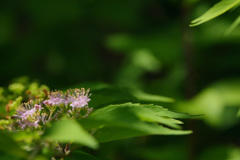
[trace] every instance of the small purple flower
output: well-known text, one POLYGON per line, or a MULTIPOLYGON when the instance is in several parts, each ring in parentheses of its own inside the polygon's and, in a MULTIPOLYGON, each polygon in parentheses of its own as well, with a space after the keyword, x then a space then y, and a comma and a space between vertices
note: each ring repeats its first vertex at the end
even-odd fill
POLYGON ((36 111, 40 111, 45 108, 41 107, 41 105, 35 104, 34 107, 36 110, 36 111))
POLYGON ((65 99, 66 97, 62 92, 62 91, 52 91, 48 93, 49 100, 45 100, 43 103, 46 105, 51 106, 57 105, 55 106, 60 106, 60 105, 65 103, 65 99))
POLYGON ((42 108, 40 104, 35 104, 33 103, 35 102, 31 101, 27 103, 23 103, 18 109, 17 108, 16 115, 13 116, 13 118, 17 118, 17 122, 18 126, 22 129, 24 129, 28 127, 32 128, 36 128, 40 125, 38 123, 40 122, 41 118, 40 113, 43 108, 42 108))
POLYGON ((82 107, 87 106, 89 101, 90 101, 89 97, 85 96, 81 97, 79 97, 71 104, 69 105, 73 108, 84 108, 82 107))
POLYGON ((22 130, 25 129, 26 125, 27 124, 21 123, 20 125, 22 130))
POLYGON ((34 108, 30 109, 32 110, 27 110, 26 112, 19 116, 23 119, 21 120, 26 120, 29 116, 32 117, 33 117, 33 116, 36 111, 36 109, 34 108))
POLYGON ((33 125, 36 129, 39 125, 38 122, 39 124, 39 120, 36 120, 33 124, 33 125))
POLYGON ((50 100, 46 100, 42 103, 47 106, 48 105, 52 105, 50 100))

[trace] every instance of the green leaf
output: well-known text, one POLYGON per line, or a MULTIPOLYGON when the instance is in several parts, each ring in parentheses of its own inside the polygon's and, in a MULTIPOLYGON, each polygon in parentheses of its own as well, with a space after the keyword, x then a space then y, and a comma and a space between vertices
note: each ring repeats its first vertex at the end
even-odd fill
POLYGON ((13 156, 18 157, 26 158, 27 156, 27 152, 26 152, 20 148, 16 142, 9 136, 7 134, 0 131, 0 150, 4 152, 13 156))
POLYGON ((191 131, 187 131, 177 130, 170 129, 156 124, 152 124, 142 123, 132 128, 130 127, 134 126, 130 124, 129 127, 110 126, 105 126, 101 128, 94 134, 97 139, 100 143, 112 141, 117 140, 134 137, 140 136, 151 135, 184 135, 192 133, 191 131))
POLYGON ((98 144, 94 137, 87 132, 82 127, 77 121, 73 120, 60 120, 62 121, 55 122, 50 128, 46 130, 46 135, 45 133, 44 138, 54 140, 58 140, 56 141, 66 143, 70 142, 73 142, 81 144, 89 147, 93 149, 94 149, 98 148, 98 144))
POLYGON ((174 116, 178 116, 182 115, 182 117, 189 117, 185 114, 176 113, 172 112, 169 112, 162 107, 154 105, 143 105, 139 104, 125 103, 127 104, 114 105, 110 105, 106 107, 99 109, 94 112, 86 119, 81 122, 85 129, 97 129, 95 133, 96 138, 101 142, 132 137, 136 136, 149 135, 173 135, 188 134, 192 131, 188 131, 176 130, 181 128, 178 124, 182 124, 182 122, 177 120, 173 119, 174 116), (160 124, 165 126, 158 125, 160 124))
POLYGON ((196 19, 191 22, 190 26, 196 26, 206 22, 224 13, 229 10, 235 6, 239 4, 240 0, 223 0, 221 1, 216 4, 201 16, 200 17, 196 19))
POLYGON ((171 118, 177 118, 181 119, 190 118, 196 118, 201 116, 203 115, 190 115, 186 113, 181 113, 169 111, 169 110, 160 106, 152 105, 145 105, 144 107, 148 108, 155 112, 157 115, 171 118))
POLYGON ((136 91, 132 91, 133 96, 136 98, 140 101, 144 101, 157 102, 173 102, 175 101, 171 98, 162 96, 149 94, 138 90, 134 90, 136 91))
POLYGON ((27 144, 30 144, 34 141, 38 139, 40 139, 40 135, 38 131, 33 131, 29 132, 25 131, 19 131, 17 132, 11 132, 10 134, 13 139, 14 140, 18 142, 23 142, 27 144))

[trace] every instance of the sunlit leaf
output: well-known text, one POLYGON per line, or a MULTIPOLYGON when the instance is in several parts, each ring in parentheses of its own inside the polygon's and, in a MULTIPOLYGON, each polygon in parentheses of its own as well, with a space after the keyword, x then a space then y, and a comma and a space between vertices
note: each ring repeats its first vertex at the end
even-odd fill
POLYGON ((61 121, 55 122, 50 128, 46 130, 46 135, 45 133, 44 138, 54 140, 58 140, 56 141, 66 143, 71 142, 78 143, 89 147, 94 149, 98 148, 98 144, 94 137, 89 134, 88 132, 83 129, 81 125, 74 120, 63 120, 61 121))
POLYGON ((160 62, 153 54, 150 50, 142 49, 138 49, 140 50, 137 50, 133 53, 131 57, 132 57, 132 61, 133 65, 144 70, 152 72, 157 71, 161 68, 161 64, 160 62))
POLYGON ((226 81, 221 81, 213 84, 202 91, 196 96, 191 100, 177 104, 178 108, 180 108, 181 111, 201 114, 205 114, 206 115, 202 117, 205 121, 205 122, 212 126, 222 128, 227 128, 237 123, 238 122, 237 115, 238 109, 240 105, 240 97, 239 99, 240 91, 240 81, 238 80, 224 80, 226 81))
POLYGON ((240 148, 235 147, 237 148, 232 148, 229 152, 229 156, 227 160, 239 160, 240 158, 240 148))
POLYGON ((19 141, 24 142, 28 144, 30 144, 35 140, 40 138, 40 136, 39 132, 35 131, 28 132, 24 131, 17 131, 19 132, 14 132, 10 133, 11 137, 16 141, 19 141))
POLYGON ((206 22, 224 13, 240 3, 240 0, 222 0, 216 4, 201 16, 200 17, 196 19, 191 22, 190 26, 196 26, 206 22))
POLYGON ((171 98, 162 96, 149 94, 141 91, 135 90, 137 91, 132 91, 133 96, 137 98, 138 100, 143 101, 159 102, 171 102, 175 101, 171 98))

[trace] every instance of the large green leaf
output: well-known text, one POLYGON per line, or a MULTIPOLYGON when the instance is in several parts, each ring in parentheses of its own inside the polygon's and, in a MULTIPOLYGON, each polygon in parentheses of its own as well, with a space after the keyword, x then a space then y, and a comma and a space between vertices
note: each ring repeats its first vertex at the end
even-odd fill
POLYGON ((26 152, 20 148, 16 142, 10 137, 7 134, 0 131, 0 150, 4 152, 13 156, 18 157, 26 158, 27 156, 27 152, 26 152))
POLYGON ((201 16, 200 17, 196 19, 191 22, 190 26, 196 26, 206 22, 224 13, 240 3, 240 0, 223 0, 221 1, 216 4, 201 16))
POLYGON ((44 138, 54 140, 58 140, 56 141, 65 143, 72 142, 73 142, 81 144, 89 147, 94 149, 98 148, 98 144, 94 137, 90 135, 87 131, 85 131, 82 127, 77 121, 73 120, 60 120, 62 121, 55 122, 52 126, 46 130, 46 135, 45 133, 44 138))
POLYGON ((170 112, 162 107, 154 105, 143 105, 139 104, 125 103, 127 104, 114 105, 110 105, 106 107, 97 110, 91 114, 91 116, 81 122, 85 129, 97 129, 95 133, 96 138, 101 142, 109 141, 113 140, 145 135, 167 135, 184 134, 188 134, 192 131, 188 131, 176 130, 181 128, 178 124, 180 124, 183 122, 173 119, 172 117, 181 115, 186 118, 189 117, 185 114, 170 112), (158 125, 160 124, 165 126, 158 125), (114 134, 110 136, 110 134, 114 134))

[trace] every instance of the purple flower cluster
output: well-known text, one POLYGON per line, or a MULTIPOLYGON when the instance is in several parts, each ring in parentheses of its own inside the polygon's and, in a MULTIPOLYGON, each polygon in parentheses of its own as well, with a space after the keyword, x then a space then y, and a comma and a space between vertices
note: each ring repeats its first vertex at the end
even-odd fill
POLYGON ((62 91, 49 92, 49 99, 44 101, 43 103, 48 106, 52 106, 69 105, 73 108, 82 108, 86 106, 88 106, 88 102, 90 101, 89 94, 89 88, 86 92, 84 88, 80 89, 75 89, 73 90, 71 89, 66 92, 64 95, 62 91))
POLYGON ((43 127, 42 125, 51 120, 55 120, 58 119, 65 114, 69 117, 72 118, 85 118, 92 112, 92 108, 88 108, 88 103, 90 100, 90 96, 89 91, 91 90, 86 90, 83 88, 81 89, 69 89, 65 94, 61 91, 54 91, 48 92, 48 98, 49 99, 40 101, 37 103, 33 101, 27 102, 29 103, 24 103, 16 110, 16 114, 12 117, 17 119, 16 120, 13 126, 22 129, 29 128, 34 129, 43 127), (81 110, 86 110, 82 116, 81 111, 81 110))
POLYGON ((12 117, 17 118, 17 121, 16 121, 19 125, 21 129, 24 129, 28 127, 31 128, 35 128, 39 127, 39 123, 41 120, 44 124, 46 120, 45 119, 44 113, 40 114, 41 110, 43 109, 40 104, 35 104, 33 103, 35 102, 31 101, 27 103, 23 103, 16 112, 16 114, 12 117))

